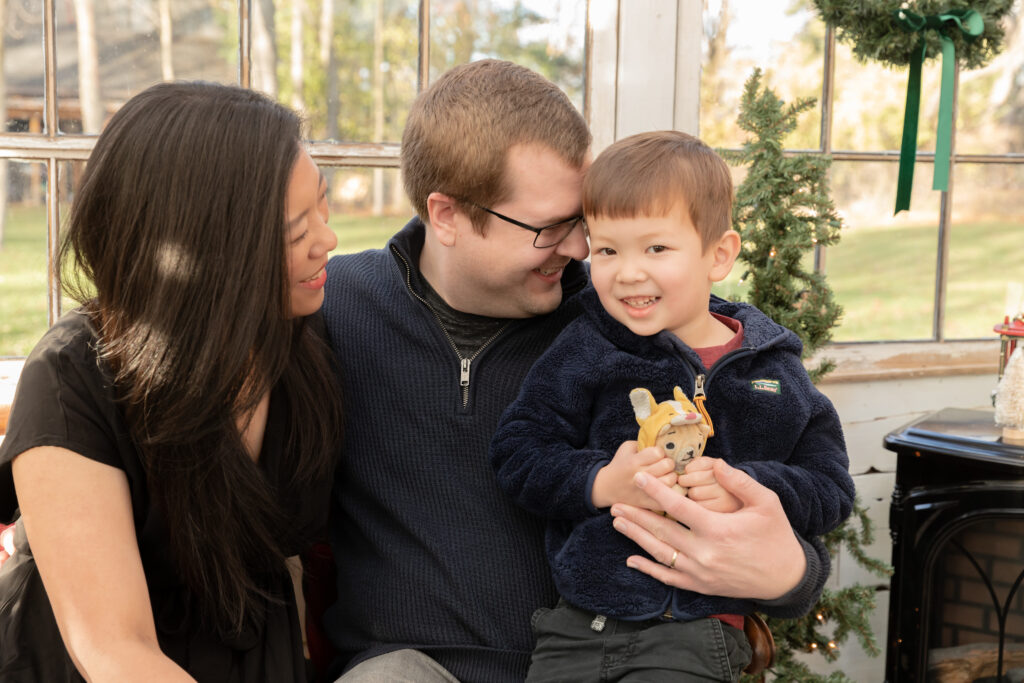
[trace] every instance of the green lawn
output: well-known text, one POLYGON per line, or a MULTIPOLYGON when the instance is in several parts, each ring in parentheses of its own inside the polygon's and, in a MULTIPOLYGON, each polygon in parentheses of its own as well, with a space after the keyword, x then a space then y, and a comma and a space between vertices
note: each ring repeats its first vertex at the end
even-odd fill
MULTIPOLYGON (((828 280, 846 311, 833 337, 837 341, 920 339, 931 337, 937 236, 935 225, 900 225, 846 230, 839 245, 827 253, 828 280)), ((1007 281, 1024 281, 1024 240, 1020 223, 979 222, 956 224, 951 239, 945 338, 991 338, 993 326, 1002 320, 1007 281)), ((9 210, 4 243, 0 253, 0 356, 19 356, 27 354, 46 327, 46 218, 43 207, 14 207, 9 210)), ((405 223, 407 216, 356 216, 335 214, 329 222, 340 239, 336 253, 350 253, 383 246, 389 237, 405 223)), ((744 265, 738 262, 730 278, 715 290, 724 295, 745 296, 744 286, 737 284, 744 265)))
MULTIPOLYGON (((845 231, 839 244, 826 254, 828 281, 845 311, 833 335, 834 341, 860 341, 929 339, 932 335, 938 236, 937 226, 929 224, 860 228, 845 231)), ((944 339, 963 339, 993 337, 992 327, 1003 320, 1007 283, 1024 281, 1024 224, 980 221, 975 223, 958 223, 952 229, 947 279, 944 339)), ((737 294, 742 300, 746 292, 736 283, 744 265, 738 262, 732 275, 721 289, 724 295, 737 294)))

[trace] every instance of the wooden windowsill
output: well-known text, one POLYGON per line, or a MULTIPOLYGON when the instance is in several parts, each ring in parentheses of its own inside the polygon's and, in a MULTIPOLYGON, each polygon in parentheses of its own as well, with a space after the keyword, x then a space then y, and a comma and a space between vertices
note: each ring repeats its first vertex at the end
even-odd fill
POLYGON ((0 360, 0 435, 5 434, 8 415, 13 398, 18 378, 24 363, 24 359, 14 359, 12 360, 0 360))
POLYGON ((823 379, 821 383, 859 382, 945 376, 984 374, 997 375, 1000 344, 998 340, 977 341, 860 343, 856 344, 833 344, 815 354, 809 364, 814 364, 816 358, 831 358, 836 362, 837 368, 823 379))

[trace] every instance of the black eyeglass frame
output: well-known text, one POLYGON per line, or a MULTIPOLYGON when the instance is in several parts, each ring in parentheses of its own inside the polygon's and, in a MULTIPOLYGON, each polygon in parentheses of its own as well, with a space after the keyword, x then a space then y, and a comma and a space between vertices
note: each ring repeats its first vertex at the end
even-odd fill
POLYGON ((535 233, 533 244, 534 248, 543 249, 554 247, 562 242, 575 230, 578 225, 585 223, 585 218, 582 214, 564 219, 543 227, 535 227, 504 215, 486 207, 470 202, 465 202, 492 215, 504 221, 535 233), (543 231, 560 226, 567 223, 573 223, 563 236, 553 243, 540 246, 536 243, 540 238, 543 231))

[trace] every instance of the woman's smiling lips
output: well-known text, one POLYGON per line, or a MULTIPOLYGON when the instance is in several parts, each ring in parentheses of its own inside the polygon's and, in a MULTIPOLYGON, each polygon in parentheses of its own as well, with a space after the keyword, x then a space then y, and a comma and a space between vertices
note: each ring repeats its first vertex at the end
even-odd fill
POLYGON ((326 281, 326 264, 323 265, 319 271, 309 278, 301 281, 297 284, 301 287, 315 290, 323 287, 326 281))

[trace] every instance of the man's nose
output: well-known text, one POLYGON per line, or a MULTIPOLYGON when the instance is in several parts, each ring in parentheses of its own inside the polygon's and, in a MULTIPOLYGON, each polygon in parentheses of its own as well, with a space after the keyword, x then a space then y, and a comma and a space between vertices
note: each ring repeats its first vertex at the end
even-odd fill
POLYGON ((580 261, 585 260, 589 254, 589 247, 582 226, 578 224, 561 243, 558 244, 555 250, 558 254, 580 261))

